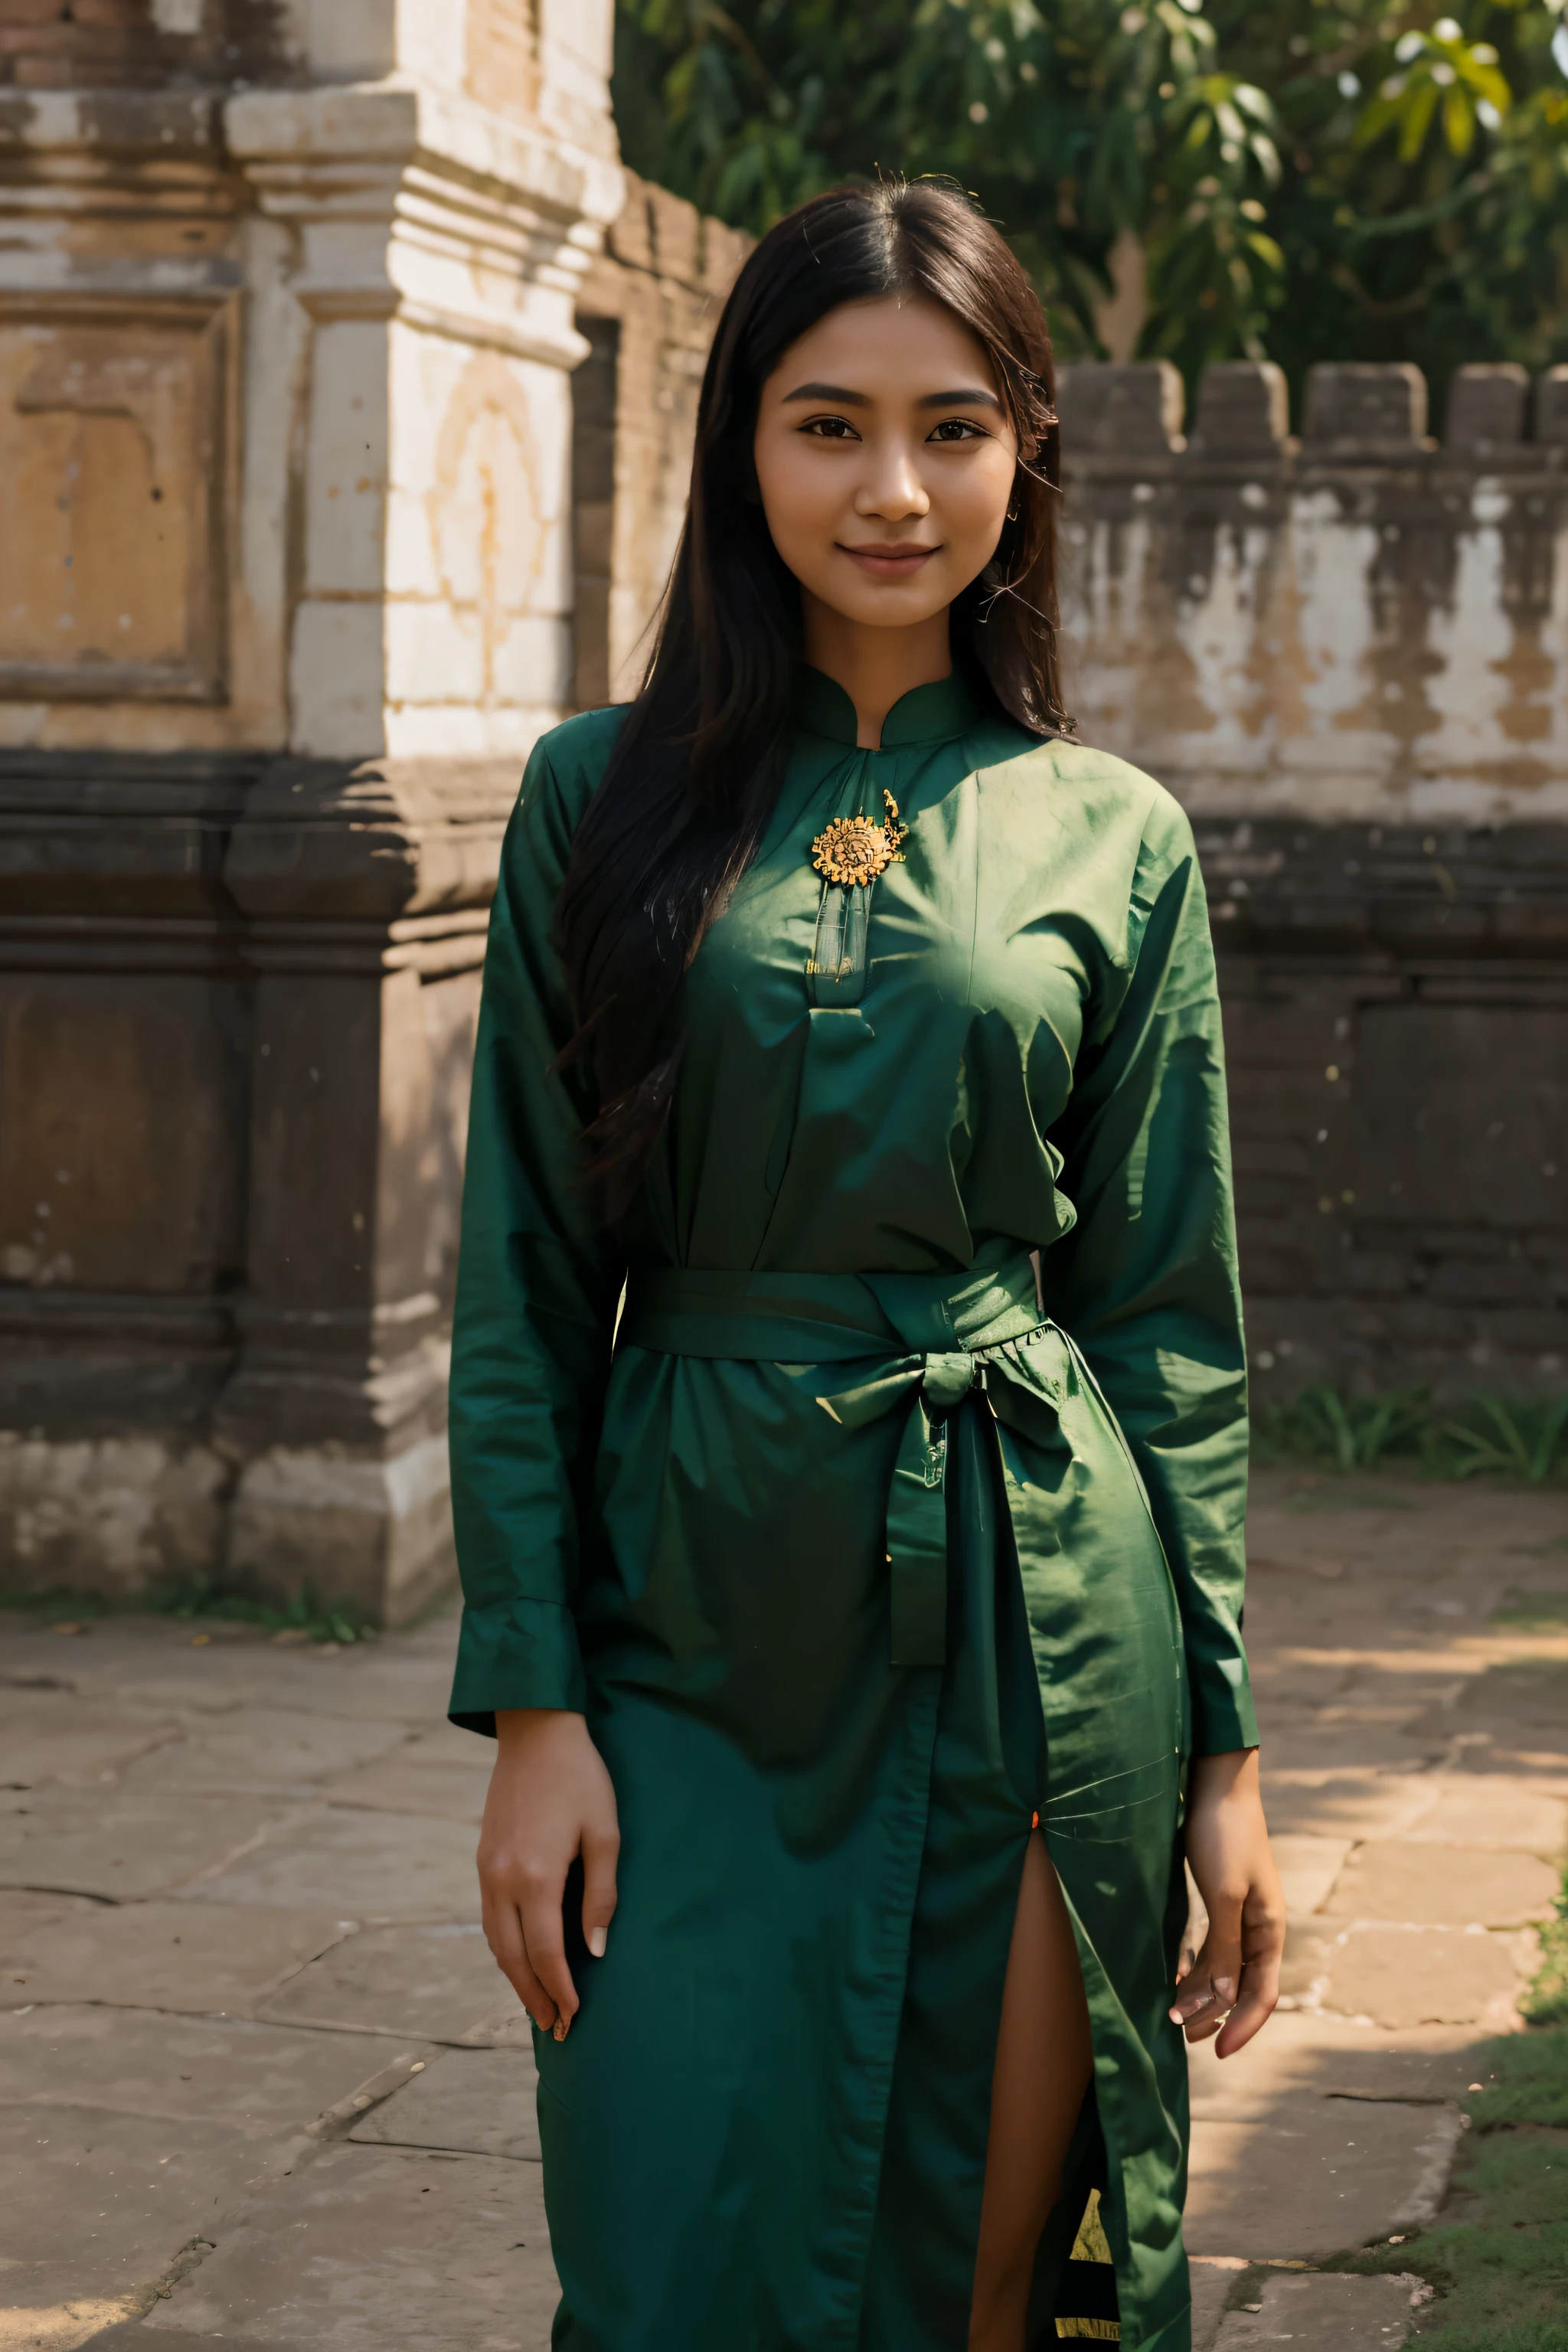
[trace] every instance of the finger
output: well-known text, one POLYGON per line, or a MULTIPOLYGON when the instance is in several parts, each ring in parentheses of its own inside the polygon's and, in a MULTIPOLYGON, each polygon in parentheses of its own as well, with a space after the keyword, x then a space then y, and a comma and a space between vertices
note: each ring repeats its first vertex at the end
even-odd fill
POLYGON ((618 1832, 591 1832, 584 1831, 582 1843, 584 1880, 582 1917, 584 1937, 590 1952, 595 1958, 604 1957, 608 1931, 617 1903, 616 1872, 619 1846, 618 1832))
POLYGON ((1238 1960, 1233 1960, 1227 1972, 1222 1950, 1216 1950, 1215 1937, 1208 1937, 1185 1973, 1178 1976, 1174 1999, 1168 2012, 1173 2021, 1184 2028, 1190 2041, 1204 2040, 1216 2032, 1237 1997, 1240 1971, 1238 1960))
POLYGON ((482 1905, 484 1933, 493 1957, 538 2028, 548 2032, 555 2022, 556 2008, 529 1965, 521 1916, 514 1904, 485 1895, 482 1905))
POLYGON ((1282 1939, 1269 1936, 1261 1953, 1255 1958, 1249 1958, 1243 1969, 1239 1997, 1224 2026, 1215 2053, 1222 2059, 1245 2046, 1268 2021, 1279 2003, 1282 1939))
POLYGON ((528 1963, 557 2011, 550 2027, 556 2040, 563 2041, 580 2002, 564 1952, 563 1921, 563 1882, 552 1888, 532 1885, 524 1899, 521 1916, 528 1963))
POLYGON ((1245 2046, 1268 2021, 1277 2005, 1277 1994, 1248 1997, 1246 1993, 1221 2024, 1217 2023, 1216 2056, 1226 2059, 1245 2046))

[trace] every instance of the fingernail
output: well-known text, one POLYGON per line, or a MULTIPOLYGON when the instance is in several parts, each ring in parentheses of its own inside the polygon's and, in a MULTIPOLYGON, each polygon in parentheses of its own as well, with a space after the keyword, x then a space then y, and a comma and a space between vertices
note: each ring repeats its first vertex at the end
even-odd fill
POLYGON ((596 1958, 604 1958, 607 1941, 607 1930, 605 1927, 600 1926, 593 1929, 587 1939, 589 1952, 596 1958))
POLYGON ((566 2038, 568 2030, 568 2022, 565 2018, 558 2015, 552 2030, 554 2038, 557 2042, 563 2042, 566 2038))

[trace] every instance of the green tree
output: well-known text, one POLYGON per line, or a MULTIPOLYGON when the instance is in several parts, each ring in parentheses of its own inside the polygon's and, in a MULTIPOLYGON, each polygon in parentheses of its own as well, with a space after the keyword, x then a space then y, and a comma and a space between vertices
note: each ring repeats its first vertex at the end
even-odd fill
POLYGON ((1214 358, 1276 355, 1295 378, 1318 357, 1415 357, 1440 384, 1459 360, 1518 358, 1535 368, 1568 353, 1568 0, 1461 0, 1459 15, 1352 0, 618 0, 616 101, 628 163, 731 221, 759 232, 790 205, 845 174, 944 173, 973 190, 1005 227, 1041 287, 1064 353, 1094 353, 1131 307, 1139 352, 1173 357, 1190 378, 1214 358))

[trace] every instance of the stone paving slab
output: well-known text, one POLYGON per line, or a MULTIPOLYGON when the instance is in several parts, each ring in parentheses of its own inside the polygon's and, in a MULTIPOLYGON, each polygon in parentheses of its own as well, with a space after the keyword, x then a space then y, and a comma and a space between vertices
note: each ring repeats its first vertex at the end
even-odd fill
POLYGON ((490 1759, 477 1755, 459 1762, 427 1760, 404 1748, 378 1759, 330 1785, 328 1792, 334 1805, 430 1816, 477 1826, 481 1819, 490 1776, 490 1759))
POLYGON ((538 2079, 531 2049, 491 2049, 473 2052, 447 2052, 353 2127, 349 2137, 357 2143, 411 2147, 539 2161, 541 2152, 535 2101, 538 2079))
POLYGON ((120 1772, 144 1751, 179 1736, 176 1722, 113 1706, 85 1710, 71 1693, 15 1685, 8 1678, 0 1706, 0 1787, 28 1790, 57 1780, 76 1787, 86 1787, 120 1772))
POLYGON ((389 2068, 437 2056, 433 2048, 411 2038, 344 2037, 248 2022, 141 2013, 129 2016, 96 2007, 0 2014, 0 2109, 64 2107, 113 2113, 170 2126, 189 2118, 219 2125, 266 2148, 348 2099, 366 2080, 389 2068))
POLYGON ((1432 2023, 1471 2023, 1503 2032, 1515 2017, 1514 2000, 1531 1966, 1532 1938, 1478 1931, 1390 1925, 1348 1927, 1342 1939, 1324 1948, 1321 2004, 1348 2014, 1368 2016, 1380 2025, 1394 2028, 1432 2023))
MULTIPOLYGON (((26 1693, 37 1743, 12 1761, 24 1788, 0 1789, 0 1854, 29 1846, 38 1821, 92 1820, 116 1881, 125 1870, 124 1809, 145 1808, 141 1900, 0 1885, 0 1954, 53 1967, 52 1991, 92 1993, 92 2004, 51 2005, 0 1966, 0 2105, 23 2197, 0 2185, 0 2217, 43 2191, 26 2171, 38 2136, 79 2154, 50 2178, 68 2265, 0 2273, 0 2352, 73 2352, 89 2337, 146 2352, 211 2343, 219 2351, 544 2352, 554 2294, 538 2200, 528 2023, 478 1933, 473 1828, 493 1748, 444 1722, 454 1617, 335 1653, 229 1627, 106 1618, 79 1636, 0 1622, 0 1722, 11 1692, 26 1693), (222 2202, 195 2223, 147 2167, 210 2174, 222 2202), (255 1834, 212 1854, 208 1836, 229 1790, 258 1808, 255 1834), (72 1725, 107 1725, 107 1747, 72 1748, 72 1725), (187 1866, 176 1895, 156 1875, 187 1866)), ((1533 1939, 1520 1927, 1562 1856, 1568 1792, 1568 1636, 1492 1622, 1500 1596, 1568 1585, 1563 1498, 1459 1492, 1383 1479, 1342 1484, 1267 1469, 1258 1475, 1249 1633, 1265 1728, 1264 1790, 1293 1912, 1289 2008, 1233 2062, 1194 2053, 1194 2347, 1206 2352, 1249 2260, 1311 2261, 1410 2225, 1439 2198, 1482 2035, 1509 2023, 1533 1939), (1462 1883, 1467 1917, 1433 1916, 1462 1883)), ((1405 2324, 1332 2297, 1388 2284, 1300 2273, 1269 2280, 1257 2313, 1225 2315, 1220 2352, 1289 2336, 1300 2347, 1396 2342, 1405 2324)))
POLYGON ((254 1703, 348 1718, 369 1717, 426 1727, 444 1719, 450 1678, 450 1631, 447 1622, 350 1648, 311 1643, 284 1646, 248 1627, 210 1619, 196 1632, 188 1622, 116 1616, 90 1622, 77 1637, 61 1638, 41 1623, 9 1617, 0 1627, 5 1679, 18 1686, 42 1676, 79 1694, 178 1716, 228 1713, 254 1703))
MULTIPOLYGON (((157 2325, 162 2306, 146 2319, 131 2319, 108 2327, 86 2339, 93 2352, 190 2352, 194 2343, 222 2343, 225 2352, 310 2352, 302 2342, 277 2337, 267 2340, 225 2329, 197 2335, 182 2331, 174 2335, 157 2325)), ((10 2351, 0 2337, 0 2352, 10 2351)))
POLYGON ((1405 2342, 1412 2316, 1410 2298, 1416 2283, 1410 2279, 1289 2274, 1269 2280, 1260 2292, 1258 2309, 1232 2310, 1220 2327, 1215 2352, 1271 2352, 1273 2347, 1289 2342, 1293 2352, 1387 2352, 1405 2342))
POLYGON ((268 2019, 355 2032, 372 2031, 415 2034, 435 2041, 460 2041, 516 1999, 490 1955, 476 1920, 367 1928, 340 1943, 299 1973, 264 2006, 268 2019))
POLYGON ((1429 2220, 1460 2132, 1459 2113, 1445 2107, 1324 2099, 1300 2095, 1275 2102, 1266 2117, 1249 2121, 1198 2117, 1194 2123, 1186 2233, 1193 2252, 1242 2254, 1253 2259, 1319 2259, 1429 2220))
POLYGON ((1496 1772, 1481 1779, 1447 1775, 1432 1804, 1404 1833, 1407 1841, 1418 1843, 1438 1842, 1461 1847, 1505 1842, 1510 1852, 1532 1853, 1556 1865, 1568 1847, 1568 1803, 1521 1780, 1496 1772))
POLYGON ((183 1792, 177 1805, 151 1793, 142 1798, 119 1790, 91 1798, 75 1790, 44 1789, 32 1797, 26 1811, 0 1814, 0 1884, 97 1895, 117 1903, 160 1894, 194 1878, 198 1872, 222 1864, 275 1821, 278 1808, 267 1801, 238 1796, 205 1797, 183 1792))
POLYGON ((215 2251, 162 2307, 147 2352, 164 2352, 160 2339, 241 2333, 274 2352, 280 2344, 306 2343, 322 2352, 545 2352, 558 2293, 550 2259, 540 2166, 495 2158, 343 2145, 329 2146, 291 2177, 269 2182, 247 2200, 215 2251))
POLYGON ((10 1986, 26 1989, 14 1997, 37 2002, 98 2002, 200 2013, 249 2011, 353 1929, 353 1922, 321 1912, 302 1912, 257 1906, 207 1906, 184 1901, 153 1901, 105 1908, 99 1906, 37 1927, 16 1939, 4 1971, 10 1986))
POLYGON ((1326 1900, 1352 1849, 1352 1840, 1277 1832, 1270 1841, 1283 1887, 1288 1912, 1291 1916, 1307 1915, 1318 1909, 1326 1900))
POLYGON ((335 1909, 363 1923, 398 1919, 471 1920, 479 1907, 471 1830, 460 1825, 418 1816, 322 1807, 285 1826, 191 1888, 193 1901, 271 1905, 295 1909, 335 1909))
POLYGON ((1406 1772, 1347 1772, 1333 1766, 1285 1769, 1276 1762, 1271 1734, 1266 1731, 1261 1752, 1268 1818, 1272 1834, 1353 1839, 1402 1832, 1404 1822, 1420 1811, 1431 1794, 1427 1778, 1406 1772))
MULTIPOLYGON (((85 1913, 101 1912, 103 1906, 91 1904, 88 1899, 72 1895, 0 1886, 0 1963, 4 1963, 27 1936, 59 1920, 85 1913)), ((8 2004, 9 1999, 25 2000, 26 1996, 8 1994, 9 1977, 0 1977, 0 2005, 8 2004)))
POLYGON ((1238 2273, 1245 2265, 1226 2259, 1215 2263, 1197 2257, 1189 2263, 1193 2298, 1193 2352, 1212 2352, 1226 2299, 1237 2284, 1238 2273))
POLYGON ((1281 2010, 1248 2048, 1227 2061, 1216 2059, 1212 2041, 1192 2047, 1188 2061, 1193 2114, 1229 2120, 1266 2119, 1279 2102, 1306 2094, 1321 2101, 1395 2102, 1406 2108, 1457 2104, 1477 2077, 1477 2038, 1470 2027, 1428 2026, 1394 2032, 1356 2019, 1319 2012, 1281 2010))
POLYGON ((149 2291, 178 2252, 193 2239, 214 2231, 268 2158, 268 2146, 226 2123, 189 2116, 137 2116, 88 2107, 29 2105, 0 2108, 0 2169, 5 2184, 0 2212, 0 2295, 11 2308, 49 2308, 79 2297, 94 2299, 149 2291))
MULTIPOLYGON (((1420 1925, 1516 1928, 1552 1916, 1562 1880, 1561 1869, 1531 1853, 1425 1843, 1369 1840, 1358 1847, 1338 1875, 1323 1909, 1330 1917, 1420 1925)), ((1509 1824, 1499 1824, 1501 1834, 1509 1835, 1509 1824)))
POLYGON ((132 1788, 291 1794, 300 1790, 317 1791, 342 1775, 394 1753, 407 1741, 406 1727, 395 1719, 340 1717, 305 1710, 256 1705, 234 1716, 199 1722, 172 1742, 136 1761, 125 1778, 132 1788))

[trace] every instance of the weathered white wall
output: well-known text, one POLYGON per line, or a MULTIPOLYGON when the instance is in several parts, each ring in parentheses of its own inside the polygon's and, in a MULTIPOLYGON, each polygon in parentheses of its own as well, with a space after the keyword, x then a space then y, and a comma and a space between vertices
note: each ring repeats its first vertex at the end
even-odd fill
POLYGON ((1492 823, 1568 816, 1568 371, 1556 371, 1536 389, 1531 436, 1521 386, 1476 371, 1471 395, 1519 390, 1508 415, 1478 421, 1514 425, 1511 438, 1467 431, 1466 379, 1455 388, 1449 437, 1440 448, 1421 435, 1411 371, 1321 368, 1320 379, 1376 377, 1368 391, 1394 399, 1381 433, 1318 431, 1291 442, 1267 430, 1265 371, 1215 371, 1216 425, 1182 443, 1158 368, 1064 371, 1064 629, 1070 701, 1085 736, 1135 760, 1205 814, 1492 823), (1255 397, 1236 438, 1220 429, 1252 376, 1255 397), (1121 396, 1121 440, 1096 422, 1121 396))

